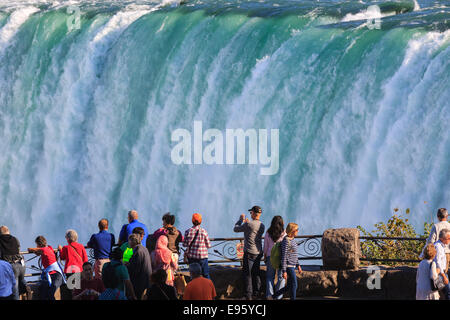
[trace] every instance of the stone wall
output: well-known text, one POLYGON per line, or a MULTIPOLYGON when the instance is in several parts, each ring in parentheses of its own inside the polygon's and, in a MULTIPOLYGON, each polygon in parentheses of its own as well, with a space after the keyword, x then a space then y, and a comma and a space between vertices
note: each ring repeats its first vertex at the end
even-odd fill
MULTIPOLYGON (((312 267, 304 267, 305 271, 300 274, 297 273, 298 286, 297 295, 300 298, 310 298, 337 297, 347 299, 387 299, 391 300, 402 299, 415 299, 415 281, 417 267, 400 267, 394 268, 384 267, 380 267, 380 289, 369 290, 367 286, 367 280, 370 275, 365 267, 358 270, 322 270, 318 267, 310 266, 312 267)), ((215 286, 218 297, 222 299, 241 299, 244 295, 244 289, 242 271, 241 267, 231 266, 210 266, 210 274, 215 286)), ((33 294, 33 301, 39 298, 36 284, 30 284, 33 294)), ((261 271, 263 290, 265 293, 265 266, 261 266, 261 271)), ((60 299, 59 288, 55 295, 56 300, 60 299)), ((188 273, 185 273, 187 282, 189 280, 188 273)))
MULTIPOLYGON (((325 270, 303 271, 301 274, 297 274, 298 285, 297 296, 307 298, 336 297, 347 299, 385 299, 394 300, 415 299, 416 273, 417 267, 399 267, 393 268, 380 266, 379 274, 380 276, 380 289, 376 289, 370 290, 367 285, 367 281, 370 275, 365 267, 358 270, 325 270)), ((211 277, 215 285, 218 296, 224 299, 234 299, 243 297, 244 290, 242 274, 241 268, 235 267, 217 266, 210 269, 211 277)), ((262 272, 263 289, 265 293, 265 268, 263 265, 262 272)))

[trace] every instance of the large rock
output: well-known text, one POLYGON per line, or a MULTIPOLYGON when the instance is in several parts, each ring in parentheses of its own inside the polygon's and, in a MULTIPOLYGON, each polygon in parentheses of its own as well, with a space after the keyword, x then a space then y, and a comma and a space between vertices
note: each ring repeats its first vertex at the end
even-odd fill
POLYGON ((360 259, 361 253, 359 237, 359 230, 352 228, 343 228, 341 229, 328 229, 323 234, 321 245, 323 265, 324 269, 331 270, 339 270, 358 269, 360 264, 360 259))

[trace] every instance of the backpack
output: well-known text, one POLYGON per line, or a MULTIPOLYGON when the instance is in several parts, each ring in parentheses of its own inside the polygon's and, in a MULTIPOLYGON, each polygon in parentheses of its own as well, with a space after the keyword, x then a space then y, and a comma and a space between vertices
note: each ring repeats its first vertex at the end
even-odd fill
POLYGON ((281 242, 276 242, 273 246, 271 250, 270 257, 270 263, 274 269, 280 269, 281 265, 281 242))
POLYGON ((161 229, 156 230, 153 234, 148 236, 146 242, 146 247, 150 253, 156 249, 156 245, 158 238, 162 235, 167 235, 167 230, 163 228, 159 228, 161 229))

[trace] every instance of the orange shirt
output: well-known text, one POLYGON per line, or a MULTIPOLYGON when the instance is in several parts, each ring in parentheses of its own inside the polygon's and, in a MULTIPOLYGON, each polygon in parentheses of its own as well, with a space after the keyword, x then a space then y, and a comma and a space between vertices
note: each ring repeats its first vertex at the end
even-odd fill
POLYGON ((212 300, 216 295, 215 287, 212 281, 201 276, 194 279, 189 282, 186 287, 183 296, 183 300, 212 300))

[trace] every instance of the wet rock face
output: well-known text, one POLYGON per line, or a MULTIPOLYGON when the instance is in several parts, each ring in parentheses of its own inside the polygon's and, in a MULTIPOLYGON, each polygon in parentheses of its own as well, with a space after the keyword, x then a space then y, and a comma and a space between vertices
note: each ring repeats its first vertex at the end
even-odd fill
POLYGON ((360 264, 360 258, 361 254, 359 236, 359 230, 352 228, 343 228, 341 229, 328 229, 323 234, 321 245, 323 264, 324 269, 331 270, 351 270, 358 269, 360 264))

